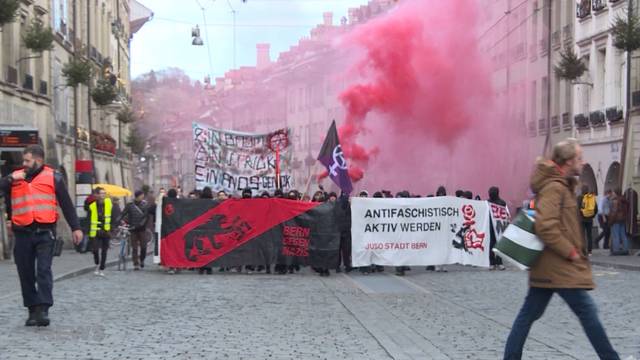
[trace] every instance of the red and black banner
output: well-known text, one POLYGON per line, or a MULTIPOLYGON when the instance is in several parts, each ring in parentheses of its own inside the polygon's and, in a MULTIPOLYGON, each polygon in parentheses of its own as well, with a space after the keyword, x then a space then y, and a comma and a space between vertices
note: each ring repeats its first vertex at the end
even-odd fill
POLYGON ((340 214, 336 205, 328 203, 315 203, 295 201, 283 199, 250 199, 228 200, 222 202, 206 199, 182 199, 164 198, 162 205, 162 219, 160 249, 160 261, 163 266, 181 268, 195 268, 208 265, 228 267, 247 265, 259 266, 276 264, 291 265, 297 264, 332 268, 336 266, 340 240, 340 235, 335 218, 340 214))

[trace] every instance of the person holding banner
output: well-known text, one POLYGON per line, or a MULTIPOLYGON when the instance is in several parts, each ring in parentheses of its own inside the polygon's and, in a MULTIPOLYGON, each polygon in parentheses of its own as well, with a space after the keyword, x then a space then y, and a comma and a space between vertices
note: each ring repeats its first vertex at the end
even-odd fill
POLYGON ((574 193, 576 182, 575 177, 580 175, 583 165, 582 150, 577 140, 568 139, 553 146, 551 159, 538 161, 531 180, 531 188, 536 195, 535 212, 535 228, 536 234, 545 246, 539 257, 530 269, 529 276, 529 290, 524 302, 514 322, 505 347, 504 359, 521 359, 524 345, 534 322, 542 316, 552 296, 557 293, 578 317, 583 328, 600 359, 619 359, 619 355, 613 348, 598 317, 596 304, 587 292, 595 287, 588 258, 583 249, 584 240, 574 193))
MULTIPOLYGON (((493 221, 490 228, 490 250, 489 254, 490 258, 490 270, 496 270, 494 269, 504 270, 506 269, 503 263, 502 258, 494 253, 493 250, 497 241, 497 229, 494 230, 493 221)), ((502 207, 506 208, 506 202, 500 198, 499 193, 499 187, 494 186, 489 189, 488 193, 489 197, 488 202, 502 207)))

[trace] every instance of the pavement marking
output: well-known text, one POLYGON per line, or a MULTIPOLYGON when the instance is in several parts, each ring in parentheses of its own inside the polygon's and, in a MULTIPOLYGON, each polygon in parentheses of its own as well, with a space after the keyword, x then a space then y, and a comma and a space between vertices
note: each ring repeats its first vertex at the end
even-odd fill
MULTIPOLYGON (((479 317, 483 318, 500 326, 511 329, 511 324, 506 324, 494 318, 460 303, 445 296, 441 292, 437 291, 438 284, 434 283, 431 281, 427 280, 430 284, 434 285, 434 290, 431 294, 438 298, 442 301, 474 314, 479 317)), ((529 335, 528 339, 530 339, 550 348, 560 353, 577 360, 582 358, 578 355, 561 350, 567 347, 565 345, 558 343, 552 338, 545 338, 543 342, 540 338, 529 335)), ((414 285, 421 287, 418 283, 414 285)), ((405 279, 407 281, 411 280, 405 279)))
MULTIPOLYGON (((344 274, 334 279, 345 286, 340 288, 354 287, 364 293, 366 298, 353 294, 347 294, 335 291, 327 283, 332 280, 319 278, 323 285, 335 296, 338 301, 371 336, 390 357, 395 360, 420 360, 424 359, 447 360, 452 359, 445 354, 433 343, 427 338, 390 312, 370 295, 379 293, 356 281, 350 276, 344 274), (365 292, 363 288, 371 293, 365 292)), ((389 283, 387 280, 382 283, 389 283)))

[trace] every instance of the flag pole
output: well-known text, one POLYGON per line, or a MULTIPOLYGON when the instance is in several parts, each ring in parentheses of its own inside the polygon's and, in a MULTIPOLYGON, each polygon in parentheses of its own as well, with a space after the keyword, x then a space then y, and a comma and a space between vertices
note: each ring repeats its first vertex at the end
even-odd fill
POLYGON ((275 170, 276 176, 276 189, 280 189, 281 190, 280 171, 280 151, 278 147, 276 150, 276 166, 275 170))
POLYGON ((310 187, 311 180, 313 179, 317 165, 317 163, 319 162, 315 161, 313 167, 312 167, 310 175, 307 181, 303 195, 307 195, 310 187))

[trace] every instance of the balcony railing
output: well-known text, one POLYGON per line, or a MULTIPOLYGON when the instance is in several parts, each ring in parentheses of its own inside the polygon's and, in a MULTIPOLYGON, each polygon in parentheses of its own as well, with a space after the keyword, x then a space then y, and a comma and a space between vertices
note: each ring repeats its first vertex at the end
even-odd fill
POLYGON ((25 74, 24 76, 24 80, 22 85, 23 89, 31 91, 35 90, 34 89, 33 76, 29 75, 30 74, 25 74))
POLYGON ((574 116, 574 120, 576 128, 581 129, 588 128, 589 126, 589 119, 583 114, 578 114, 574 116))
POLYGON ((7 66, 7 68, 6 81, 11 84, 17 85, 18 83, 18 73, 17 69, 11 66, 7 66))
POLYGON ((612 124, 617 122, 623 120, 623 112, 622 110, 617 108, 618 107, 610 107, 606 109, 606 119, 612 124))
POLYGON ((632 92, 632 105, 633 107, 637 107, 640 106, 640 90, 638 90, 632 92))
POLYGON ((547 119, 545 118, 540 118, 538 122, 538 126, 539 134, 542 135, 546 135, 548 130, 547 123, 547 119))
POLYGON ((597 110, 596 111, 592 111, 589 115, 589 121, 592 127, 598 127, 605 126, 606 124, 605 114, 601 111, 597 110))
POLYGON ((47 81, 45 81, 41 80, 40 83, 39 90, 39 94, 42 95, 47 96, 48 94, 48 85, 47 81))
POLYGON ((531 121, 527 123, 527 128, 529 136, 533 136, 532 137, 537 135, 537 130, 536 123, 535 121, 531 121))
POLYGON ((558 31, 553 32, 551 37, 552 43, 552 47, 557 48, 559 48, 561 44, 561 35, 560 30, 556 30, 558 31))
POLYGON ((549 45, 547 37, 544 37, 544 38, 540 40, 540 50, 541 56, 545 56, 548 52, 548 45, 549 45))
POLYGON ((563 26, 563 35, 564 41, 568 41, 572 39, 574 34, 573 33, 573 26, 572 24, 568 24, 568 25, 563 26))
POLYGON ((591 0, 580 0, 580 2, 576 4, 576 15, 579 19, 583 19, 590 15, 591 13, 591 0))
POLYGON ((568 130, 572 128, 571 118, 569 113, 563 113, 562 116, 562 125, 563 129, 568 130))
POLYGON ((606 0, 592 0, 592 8, 594 12, 596 12, 602 10, 606 8, 606 0))
POLYGON ((551 128, 557 131, 560 129, 560 121, 558 116, 553 116, 551 119, 551 128))
POLYGON ((116 144, 117 144, 116 140, 112 138, 109 134, 101 133, 96 131, 92 131, 92 143, 93 149, 107 153, 116 156, 116 144))

